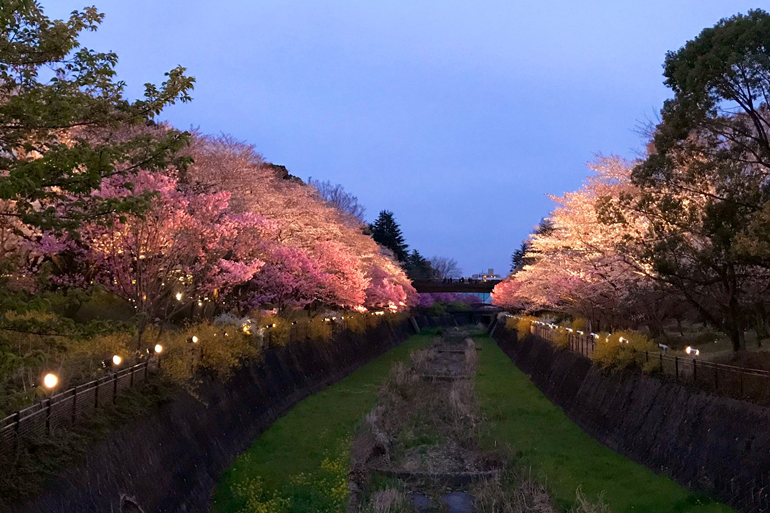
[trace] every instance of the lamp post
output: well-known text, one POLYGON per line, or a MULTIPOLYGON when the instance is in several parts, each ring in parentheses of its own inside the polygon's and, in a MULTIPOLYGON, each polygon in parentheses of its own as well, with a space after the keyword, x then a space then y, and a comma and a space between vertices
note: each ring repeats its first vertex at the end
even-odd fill
POLYGON ((50 435, 51 427, 51 413, 52 407, 51 398, 53 391, 59 384, 59 379, 57 375, 52 373, 47 373, 43 379, 43 386, 50 392, 47 399, 46 410, 46 433, 50 435))

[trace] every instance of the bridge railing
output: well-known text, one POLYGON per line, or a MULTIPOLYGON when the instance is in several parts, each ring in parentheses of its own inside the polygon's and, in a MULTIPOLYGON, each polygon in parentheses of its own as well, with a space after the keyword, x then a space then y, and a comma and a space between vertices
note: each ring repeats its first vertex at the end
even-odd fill
POLYGON ((417 280, 413 282, 414 289, 421 293, 429 293, 434 292, 438 293, 445 292, 455 292, 459 293, 466 292, 473 292, 490 293, 494 287, 501 280, 493 280, 463 279, 463 281, 455 279, 453 280, 417 280))

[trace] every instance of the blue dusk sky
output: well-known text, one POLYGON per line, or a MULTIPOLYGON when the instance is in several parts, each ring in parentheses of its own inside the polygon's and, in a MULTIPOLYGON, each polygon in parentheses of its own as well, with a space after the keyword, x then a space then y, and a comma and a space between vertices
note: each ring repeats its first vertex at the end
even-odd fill
MULTIPOLYGON (((365 205, 370 222, 381 209, 393 210, 409 245, 427 256, 439 255, 456 258, 466 276, 491 267, 506 274, 512 252, 553 205, 546 195, 577 189, 589 171, 584 166, 598 154, 638 155, 643 142, 634 127, 655 117, 669 93, 661 81, 664 56, 722 18, 753 8, 770 9, 770 2, 731 0, 440 1, 290 0, 275 1, 217 0, 97 0, 97 8, 107 16, 100 30, 83 37, 84 46, 119 54, 118 74, 136 97, 145 82, 161 83, 164 73, 180 63, 197 79, 192 103, 174 106, 163 117, 179 128, 199 127, 204 133, 228 133, 254 144, 268 162, 284 165, 295 175, 339 182, 365 205)), ((70 0, 44 0, 47 15, 59 18, 90 3, 70 0)))

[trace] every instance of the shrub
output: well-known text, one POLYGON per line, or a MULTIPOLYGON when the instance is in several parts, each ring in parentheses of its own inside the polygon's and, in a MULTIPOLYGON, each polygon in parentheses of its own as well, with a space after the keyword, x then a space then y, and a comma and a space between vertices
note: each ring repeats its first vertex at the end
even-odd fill
POLYGON ((447 308, 446 304, 438 302, 436 302, 429 308, 429 312, 434 315, 439 316, 445 315, 447 312, 447 308))
POLYGON ((570 326, 573 330, 577 331, 581 331, 585 332, 587 329, 588 323, 586 319, 584 318, 578 317, 573 320, 570 326))
POLYGON ((569 346, 569 340, 567 331, 562 327, 558 327, 553 333, 552 339, 557 348, 562 349, 567 349, 569 346))
POLYGON ((384 316, 386 321, 387 322, 392 325, 396 325, 401 323, 405 321, 409 316, 409 314, 405 312, 399 312, 384 316))
POLYGON ((520 339, 521 338, 525 337, 531 333, 531 327, 533 322, 537 320, 535 317, 529 316, 524 316, 520 317, 519 316, 516 326, 517 333, 520 339))
POLYGON ((363 314, 366 316, 367 322, 367 327, 372 328, 378 326, 381 321, 383 316, 377 315, 373 313, 369 313, 367 314, 363 314))
POLYGON ((518 319, 515 317, 507 317, 505 321, 505 328, 509 330, 515 330, 517 329, 518 319))
POLYGON ((268 347, 277 347, 284 346, 289 342, 289 338, 291 331, 291 321, 274 314, 261 315, 256 322, 259 328, 264 328, 263 335, 263 339, 268 347))
POLYGON ((172 380, 184 385, 200 370, 221 378, 226 378, 246 359, 254 358, 259 354, 251 338, 234 326, 215 325, 207 322, 191 326, 180 332, 166 332, 154 339, 164 347, 161 355, 163 372, 172 380), (198 343, 191 343, 192 338, 197 337, 198 343))
POLYGON ((622 370, 632 368, 637 366, 639 353, 643 353, 646 351, 656 351, 658 348, 651 340, 641 333, 629 331, 617 332, 610 335, 605 333, 599 334, 591 359, 604 368, 615 370, 622 370), (628 341, 622 343, 621 338, 628 341))
POLYGON ((693 338, 690 345, 696 346, 701 345, 712 344, 720 338, 720 337, 717 333, 710 331, 700 333, 693 338))
POLYGON ((345 316, 346 325, 349 330, 354 333, 362 333, 366 332, 368 323, 367 322, 367 317, 372 317, 374 316, 364 314, 356 313, 352 313, 345 316))
POLYGON ((331 323, 324 320, 324 317, 316 316, 308 321, 308 337, 312 340, 327 341, 331 339, 332 335, 332 328, 331 323))

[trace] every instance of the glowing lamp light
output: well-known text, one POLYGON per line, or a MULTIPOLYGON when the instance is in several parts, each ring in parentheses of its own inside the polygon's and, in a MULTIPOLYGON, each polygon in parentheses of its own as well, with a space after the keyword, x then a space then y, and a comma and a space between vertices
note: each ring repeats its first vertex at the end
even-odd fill
POLYGON ((199 339, 197 335, 193 335, 191 338, 192 343, 198 343, 199 341, 199 339))
POLYGON ((163 349, 164 349, 162 345, 161 344, 157 344, 154 346, 154 350, 156 354, 158 354, 162 353, 163 349))
POLYGON ((687 346, 685 350, 685 352, 689 355, 698 356, 700 353, 701 352, 697 349, 690 346, 687 346))
POLYGON ((628 339, 623 338, 625 337, 620 337, 619 340, 620 343, 624 343, 627 344, 629 343, 628 339))
POLYGON ((583 331, 579 331, 578 329, 577 334, 579 335, 583 335, 584 333, 583 331))
POLYGON ((118 366, 122 364, 123 360, 123 358, 122 357, 118 355, 114 355, 112 358, 112 362, 114 366, 118 366))
POLYGON ((203 302, 199 300, 198 302, 198 306, 201 307, 203 306, 203 302))
POLYGON ((183 297, 183 294, 181 292, 177 292, 179 293, 176 293, 175 297, 177 301, 181 301, 183 297))
POLYGON ((599 335, 595 333, 591 333, 591 336, 595 339, 599 339, 599 335))
POLYGON ((43 383, 46 388, 51 389, 55 388, 58 384, 58 378, 55 374, 49 373, 44 376, 43 383))

